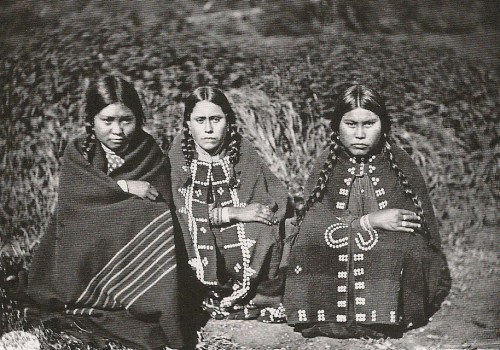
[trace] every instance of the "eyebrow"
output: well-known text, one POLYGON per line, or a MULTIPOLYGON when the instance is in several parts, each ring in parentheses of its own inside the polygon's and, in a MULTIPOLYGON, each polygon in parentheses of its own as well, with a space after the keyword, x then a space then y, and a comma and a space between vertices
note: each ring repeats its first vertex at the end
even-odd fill
POLYGON ((222 118, 225 116, 221 114, 215 114, 213 115, 195 115, 190 117, 193 118, 205 118, 218 117, 222 118))
POLYGON ((124 118, 134 118, 135 120, 135 116, 131 114, 129 115, 130 114, 120 116, 106 115, 104 115, 100 114, 99 116, 100 118, 104 118, 108 119, 110 118, 114 119, 119 118, 117 119, 124 118))
POLYGON ((375 117, 360 121, 359 121, 352 119, 351 119, 347 117, 344 121, 346 124, 346 122, 357 123, 375 122, 377 121, 377 117, 376 119, 375 117))

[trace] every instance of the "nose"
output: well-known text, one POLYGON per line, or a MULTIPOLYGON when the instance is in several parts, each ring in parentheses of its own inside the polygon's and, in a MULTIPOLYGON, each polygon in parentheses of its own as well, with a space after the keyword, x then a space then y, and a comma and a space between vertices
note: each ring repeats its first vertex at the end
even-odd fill
POLYGON ((111 130, 113 134, 122 134, 123 130, 123 129, 120 123, 118 122, 113 122, 112 125, 111 130))
POLYGON ((356 129, 355 136, 356 138, 361 139, 365 138, 366 134, 365 133, 364 127, 362 126, 358 126, 356 129))
POLYGON ((204 127, 205 125, 205 132, 207 133, 211 133, 213 132, 213 128, 212 123, 210 120, 206 120, 204 127))

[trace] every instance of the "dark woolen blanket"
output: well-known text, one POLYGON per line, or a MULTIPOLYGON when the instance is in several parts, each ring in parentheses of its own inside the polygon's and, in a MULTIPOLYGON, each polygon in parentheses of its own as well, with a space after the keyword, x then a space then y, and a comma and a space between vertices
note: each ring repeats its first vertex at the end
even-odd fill
MULTIPOLYGON (((449 291, 451 282, 445 258, 442 252, 437 222, 423 177, 409 156, 395 145, 392 150, 397 161, 421 201, 430 235, 379 230, 370 233, 355 227, 347 206, 356 167, 346 154, 342 154, 335 165, 322 200, 316 203, 306 214, 290 253, 284 302, 289 324, 299 326, 328 323, 343 325, 388 325, 407 329, 417 327, 427 323, 430 316, 437 310, 449 291)), ((375 191, 378 209, 398 208, 415 211, 411 198, 405 196, 396 176, 390 168, 387 154, 380 154, 369 163, 369 175, 375 191)), ((308 183, 309 192, 313 189, 330 150, 326 150, 318 160, 308 183)))
POLYGON ((130 146, 131 151, 125 157, 125 164, 107 175, 105 156, 101 146, 97 144, 90 163, 82 157, 81 146, 84 139, 77 139, 70 143, 65 151, 60 178, 58 204, 47 232, 41 239, 40 245, 35 254, 29 274, 27 295, 34 306, 28 309, 28 314, 35 315, 43 321, 52 321, 83 340, 102 347, 107 339, 118 341, 125 345, 142 349, 155 349, 167 345, 174 348, 182 347, 175 246, 173 225, 168 203, 170 199, 169 172, 165 157, 151 136, 141 130, 130 146), (161 198, 155 202, 144 200, 123 191, 116 183, 120 179, 149 181, 161 194, 161 198))
POLYGON ((173 141, 169 154, 171 163, 173 196, 176 211, 182 231, 190 265, 196 273, 197 278, 212 290, 229 289, 230 296, 226 296, 226 300, 236 302, 253 297, 257 293, 268 296, 280 296, 283 291, 283 279, 279 269, 282 255, 285 217, 287 213, 288 196, 285 188, 263 162, 248 140, 242 139, 239 162, 234 166, 236 183, 232 185, 232 167, 227 156, 221 160, 212 164, 195 159, 190 167, 186 167, 181 145, 182 134, 173 141), (255 202, 269 206, 275 210, 275 217, 280 221, 278 225, 268 226, 258 222, 238 223, 217 227, 210 225, 208 218, 208 206, 206 201, 210 179, 213 183, 215 202, 220 206, 245 206, 255 202), (221 282, 219 276, 222 271, 229 276, 229 283, 221 282), (223 257, 216 258, 218 251, 223 257))

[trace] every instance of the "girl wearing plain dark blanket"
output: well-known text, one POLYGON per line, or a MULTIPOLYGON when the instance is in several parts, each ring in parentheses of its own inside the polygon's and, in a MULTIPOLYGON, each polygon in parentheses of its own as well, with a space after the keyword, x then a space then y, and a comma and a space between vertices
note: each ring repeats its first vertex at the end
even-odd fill
POLYGON ((180 349, 183 345, 178 304, 178 288, 173 226, 168 203, 171 197, 168 176, 169 170, 163 154, 151 136, 141 129, 144 117, 139 97, 131 84, 122 79, 108 76, 91 85, 87 91, 86 122, 87 136, 71 142, 65 150, 60 178, 58 206, 47 232, 42 238, 29 273, 27 295, 37 307, 28 309, 28 314, 62 329, 86 342, 103 348, 109 339, 139 349, 155 349, 167 346, 180 349))
POLYGON ((332 133, 330 146, 318 159, 306 187, 305 215, 299 218, 300 226, 290 253, 284 302, 287 313, 288 323, 307 337, 326 336, 339 338, 363 337, 400 336, 406 330, 424 325, 440 306, 449 290, 451 282, 445 258, 442 252, 438 227, 423 177, 410 157, 390 139, 390 119, 381 96, 371 89, 357 84, 348 88, 337 100, 331 121, 332 133))
POLYGON ((281 304, 284 282, 280 267, 283 247, 284 227, 288 198, 286 189, 269 170, 248 140, 244 139, 237 130, 236 117, 225 95, 218 88, 202 87, 195 90, 186 100, 184 115, 184 132, 173 141, 169 154, 171 165, 173 195, 176 213, 182 230, 188 261, 194 274, 190 290, 197 291, 204 300, 203 307, 213 318, 256 319, 266 322, 284 322, 284 316, 281 304))

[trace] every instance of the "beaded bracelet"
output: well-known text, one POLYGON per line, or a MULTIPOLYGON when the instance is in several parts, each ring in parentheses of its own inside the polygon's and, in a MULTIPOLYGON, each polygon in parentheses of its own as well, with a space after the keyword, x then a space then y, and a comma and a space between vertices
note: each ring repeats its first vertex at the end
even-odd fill
POLYGON ((367 213, 366 215, 364 215, 366 219, 365 218, 365 223, 368 229, 368 230, 373 231, 374 231, 374 229, 371 224, 369 220, 369 217, 367 213))
POLYGON ((222 223, 228 223, 230 222, 229 213, 229 207, 225 207, 221 208, 221 219, 222 223))
POLYGON ((370 232, 370 231, 374 231, 374 229, 370 223, 368 218, 368 214, 364 215, 360 218, 360 224, 363 229, 364 230, 370 232))
POLYGON ((369 231, 368 230, 365 223, 365 216, 363 216, 360 218, 360 222, 359 220, 361 228, 365 231, 369 231))
POLYGON ((214 207, 210 208, 209 206, 209 220, 211 224, 215 226, 219 226, 225 223, 229 223, 229 208, 227 207, 219 208, 221 207, 214 207))

